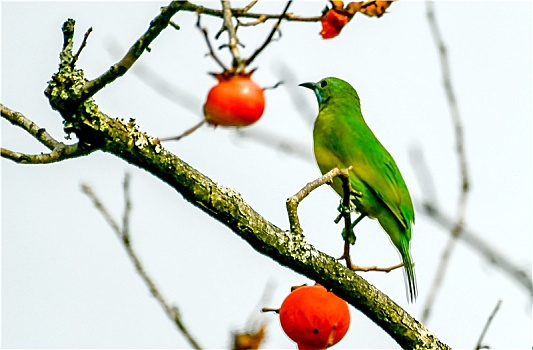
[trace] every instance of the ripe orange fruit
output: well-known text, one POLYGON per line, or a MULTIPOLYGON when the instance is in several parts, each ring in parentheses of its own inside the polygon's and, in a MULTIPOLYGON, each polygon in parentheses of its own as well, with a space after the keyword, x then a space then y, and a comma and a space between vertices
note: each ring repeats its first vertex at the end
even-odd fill
POLYGON ((250 125, 256 122, 262 116, 265 106, 264 89, 250 79, 253 71, 249 73, 233 75, 234 74, 213 74, 219 83, 210 89, 204 107, 205 120, 210 124, 214 125, 243 127, 250 125))
POLYGON ((344 336, 349 328, 350 320, 350 315, 347 303, 343 300, 322 286, 318 285, 300 287, 291 292, 283 302, 279 311, 281 325, 285 333, 294 341, 298 344, 299 349, 325 349, 339 342, 344 336))

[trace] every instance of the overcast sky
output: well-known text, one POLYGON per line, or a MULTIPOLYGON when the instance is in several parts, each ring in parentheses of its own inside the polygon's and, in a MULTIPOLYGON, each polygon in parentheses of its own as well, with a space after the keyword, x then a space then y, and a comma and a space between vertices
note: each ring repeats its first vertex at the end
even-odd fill
MULTIPOLYGON (((245 329, 254 322, 268 321, 266 348, 293 348, 293 344, 283 333, 276 315, 260 315, 260 306, 279 307, 292 286, 312 282, 258 253, 234 233, 193 206, 161 181, 113 156, 98 151, 86 157, 48 165, 19 165, 2 158, 2 346, 12 348, 188 348, 188 344, 167 318, 137 274, 112 231, 80 189, 80 184, 89 183, 119 221, 123 208, 122 183, 125 173, 130 172, 133 212, 130 224, 133 244, 163 294, 180 309, 185 323, 205 348, 228 347, 231 331, 245 329), (259 301, 267 284, 274 285, 269 301, 259 301)), ((316 99, 310 91, 298 91, 303 101, 297 108, 288 93, 299 83, 334 75, 350 82, 358 91, 367 123, 395 158, 416 203, 425 198, 408 153, 414 148, 421 148, 435 184, 438 204, 451 217, 455 212, 460 185, 452 124, 442 84, 438 55, 429 30, 423 2, 401 1, 392 5, 386 15, 379 19, 356 15, 337 39, 321 40, 319 23, 281 23, 282 39, 273 43, 256 59, 254 80, 266 87, 288 77, 281 72, 288 69, 297 81, 266 92, 267 104, 263 119, 245 131, 252 133, 274 133, 303 147, 305 157, 298 157, 238 135, 230 129, 204 127, 180 142, 164 144, 168 149, 218 183, 237 190, 252 207, 277 226, 288 229, 284 200, 320 174, 312 157, 311 121, 317 112, 316 99)), ((449 53, 452 78, 462 119, 471 184, 465 224, 514 263, 531 273, 532 195, 532 125, 531 2, 437 2, 434 9, 449 53)), ((94 29, 77 65, 91 80, 113 65, 143 32, 165 2, 2 2, 1 103, 35 121, 58 139, 64 141, 60 114, 51 109, 42 91, 57 68, 62 39, 61 25, 68 18, 76 19, 76 46, 89 26, 94 29)), ((130 72, 94 96, 102 111, 113 117, 136 119, 142 130, 156 137, 176 135, 200 120, 203 100, 215 80, 206 73, 221 70, 209 56, 193 13, 178 13, 173 19, 182 29, 166 29, 151 46, 151 53, 143 55, 130 72)), ((525 289, 471 248, 460 242, 453 254, 443 286, 426 327, 440 339, 455 348, 473 348, 488 317, 499 299, 503 302, 484 340, 493 348, 531 348, 531 297, 525 289)), ((448 234, 417 210, 412 246, 420 296, 416 304, 407 305, 402 272, 364 273, 364 277, 419 320, 448 234)), ((323 187, 310 195, 300 207, 301 220, 308 242, 328 254, 338 257, 342 250, 341 228, 333 223, 339 198, 332 190, 323 187)), ((365 219, 359 226, 352 256, 358 265, 390 266, 399 262, 399 256, 377 222, 365 219)), ((351 307, 352 325, 344 340, 335 348, 398 348, 397 344, 369 319, 351 307)), ((37 141, 2 119, 2 147, 31 154, 46 151, 37 141)), ((249 56, 263 41, 274 23, 239 28, 242 55, 249 56)), ((295 2, 289 11, 306 16, 319 15, 326 2, 295 2)), ((280 12, 285 3, 273 1, 257 5, 254 12, 280 12)), ((202 18, 212 37, 221 26, 220 18, 202 18)), ((205 6, 220 7, 219 2, 206 2, 205 6)), ((215 46, 226 42, 225 33, 215 46)), ((229 63, 226 51, 220 57, 229 63)))

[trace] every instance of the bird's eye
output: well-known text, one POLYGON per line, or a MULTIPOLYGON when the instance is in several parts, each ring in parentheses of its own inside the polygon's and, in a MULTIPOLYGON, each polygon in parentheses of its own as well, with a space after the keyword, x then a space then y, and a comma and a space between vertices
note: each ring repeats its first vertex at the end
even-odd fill
POLYGON ((327 87, 327 81, 324 80, 320 82, 320 85, 323 89, 326 85, 327 87))

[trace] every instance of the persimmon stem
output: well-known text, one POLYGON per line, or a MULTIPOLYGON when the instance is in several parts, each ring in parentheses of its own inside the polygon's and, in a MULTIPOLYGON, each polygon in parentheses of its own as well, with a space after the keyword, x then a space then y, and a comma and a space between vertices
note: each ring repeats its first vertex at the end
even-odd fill
POLYGON ((207 120, 203 119, 201 121, 192 127, 188 129, 181 134, 177 136, 164 138, 159 138, 159 141, 178 141, 184 137, 189 135, 198 129, 207 122, 205 121, 207 120))
POLYGON ((271 86, 265 87, 263 89, 264 91, 267 90, 275 89, 279 87, 279 86, 284 84, 284 82, 282 81, 280 81, 275 84, 271 86))
POLYGON ((281 309, 277 308, 273 308, 263 307, 261 310, 261 312, 274 312, 279 314, 279 310, 281 309))

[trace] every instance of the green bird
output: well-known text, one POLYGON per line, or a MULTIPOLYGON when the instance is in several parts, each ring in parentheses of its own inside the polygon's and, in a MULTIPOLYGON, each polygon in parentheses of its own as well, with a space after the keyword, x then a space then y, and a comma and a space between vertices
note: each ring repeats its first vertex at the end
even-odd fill
MULTIPOLYGON (((314 125, 313 133, 315 158, 323 175, 336 167, 343 169, 350 167, 350 182, 353 189, 362 195, 351 198, 355 208, 361 215, 355 222, 366 216, 377 219, 398 250, 404 263, 404 274, 408 299, 411 303, 416 300, 417 290, 415 273, 410 253, 410 243, 414 218, 414 209, 408 189, 394 160, 367 125, 362 115, 359 96, 354 88, 347 82, 334 77, 328 77, 316 83, 305 82, 299 85, 314 90, 319 106, 319 112, 314 125)), ((330 186, 343 198, 342 181, 336 177, 330 186)))

